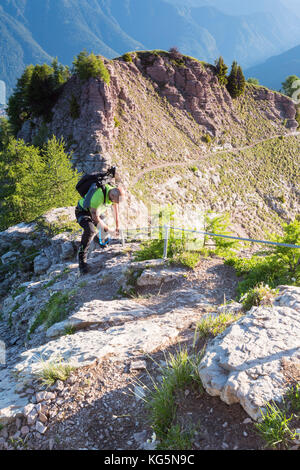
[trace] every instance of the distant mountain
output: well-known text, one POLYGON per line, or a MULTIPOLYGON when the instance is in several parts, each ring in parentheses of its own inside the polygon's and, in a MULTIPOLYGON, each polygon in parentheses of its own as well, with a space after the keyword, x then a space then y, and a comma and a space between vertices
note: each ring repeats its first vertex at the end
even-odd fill
POLYGON ((245 9, 238 6, 251 3, 237 0, 192 0, 188 3, 183 0, 120 0, 107 0, 106 3, 112 15, 124 30, 141 42, 149 49, 158 48, 168 48, 175 43, 183 53, 205 60, 212 61, 219 55, 223 55, 226 61, 230 63, 236 58, 243 66, 253 65, 271 56, 297 45, 300 40, 299 19, 288 9, 284 7, 281 0, 254 0, 255 7, 245 9), (239 8, 248 14, 233 15, 227 12, 235 12, 239 8))
POLYGON ((35 41, 30 32, 21 22, 4 12, 2 7, 0 5, 0 58, 0 79, 5 82, 8 95, 11 91, 12 87, 15 83, 17 77, 21 75, 26 65, 33 63, 40 63, 49 62, 51 59, 50 55, 35 41))
POLYGON ((108 58, 116 57, 128 51, 150 49, 168 49, 176 45, 183 53, 211 63, 221 54, 229 66, 235 58, 245 68, 261 62, 271 56, 282 52, 300 43, 299 19, 292 8, 294 0, 254 0, 250 3, 236 0, 67 0, 1 0, 0 15, 0 51, 1 55, 0 80, 5 80, 9 94, 27 64, 48 63, 56 56, 61 63, 71 65, 74 57, 85 48, 108 58), (284 8, 285 1, 292 6, 284 8))
POLYGON ((238 0, 166 0, 169 4, 180 6, 196 7, 211 6, 218 8, 222 12, 232 15, 246 15, 259 12, 273 12, 278 14, 282 13, 282 9, 288 10, 299 16, 300 15, 299 8, 299 0, 248 0, 244 1, 238 0))
POLYGON ((4 4, 0 8, 0 33, 1 37, 0 48, 1 56, 0 79, 5 80, 9 93, 15 84, 16 78, 20 76, 26 65, 46 62, 49 63, 56 55, 60 62, 70 66, 74 57, 85 48, 110 58, 117 56, 123 51, 144 48, 141 44, 126 34, 112 17, 105 15, 101 6, 102 0, 71 0, 67 2, 60 0, 2 0, 4 4))
POLYGON ((282 54, 270 58, 262 64, 249 68, 245 71, 245 75, 247 78, 252 77, 258 78, 261 84, 275 90, 279 90, 283 81, 290 75, 296 75, 300 78, 300 45, 293 48, 282 54))

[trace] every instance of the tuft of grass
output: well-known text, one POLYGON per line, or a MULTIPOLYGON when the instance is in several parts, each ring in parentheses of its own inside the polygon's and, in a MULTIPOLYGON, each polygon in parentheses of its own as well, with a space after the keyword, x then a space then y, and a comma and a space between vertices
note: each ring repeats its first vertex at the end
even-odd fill
POLYGON ((206 338, 212 336, 214 337, 224 332, 228 326, 235 322, 244 315, 241 313, 235 314, 228 312, 224 312, 219 315, 215 317, 210 315, 200 321, 196 326, 194 341, 194 345, 197 339, 206 338))
POLYGON ((266 446, 279 449, 287 449, 292 446, 295 439, 299 439, 299 422, 300 400, 300 383, 298 382, 287 391, 282 402, 279 406, 273 401, 265 405, 265 410, 261 412, 262 417, 261 422, 254 424, 260 436, 266 441, 266 446))
POLYGON ((294 417, 292 413, 290 417, 287 417, 285 409, 280 409, 278 405, 274 402, 266 403, 266 411, 263 413, 262 411, 262 421, 254 424, 259 433, 266 442, 267 446, 275 448, 279 445, 286 449, 293 439, 295 439, 296 433, 290 429, 290 423, 294 417))
POLYGON ((61 359, 60 361, 52 362, 41 361, 42 365, 40 370, 37 375, 42 384, 46 386, 50 386, 54 384, 58 380, 63 381, 67 380, 71 373, 74 369, 74 367, 67 363, 64 363, 61 359))
POLYGON ((296 413, 300 412, 300 383, 297 383, 296 385, 289 389, 286 395, 286 398, 290 404, 292 410, 296 413))
POLYGON ((116 116, 114 116, 114 123, 115 127, 119 127, 120 126, 120 122, 116 116))
POLYGON ((203 387, 198 372, 198 366, 202 358, 202 354, 194 355, 190 356, 185 348, 184 350, 180 350, 175 354, 170 354, 166 361, 166 366, 161 367, 162 381, 157 383, 152 378, 153 389, 148 389, 148 396, 145 400, 149 411, 149 418, 158 441, 158 449, 187 449, 191 448, 191 440, 194 433, 193 428, 187 431, 182 429, 180 425, 176 422, 176 413, 178 406, 178 393, 188 387, 195 387, 198 392, 203 392, 203 387))
POLYGON ((192 445, 192 440, 194 436, 195 431, 196 430, 192 428, 188 430, 183 429, 180 425, 181 424, 171 425, 167 435, 161 444, 159 444, 158 449, 169 450, 187 450, 191 449, 192 445))

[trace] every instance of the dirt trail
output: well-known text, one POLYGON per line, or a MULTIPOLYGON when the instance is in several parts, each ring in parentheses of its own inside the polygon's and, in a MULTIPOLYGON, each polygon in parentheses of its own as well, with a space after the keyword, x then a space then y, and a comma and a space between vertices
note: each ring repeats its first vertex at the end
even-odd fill
MULTIPOLYGON (((138 174, 131 184, 133 187, 139 181, 141 177, 150 172, 157 169, 166 168, 173 166, 177 166, 182 167, 190 165, 197 164, 200 160, 208 157, 212 155, 215 155, 226 152, 226 150, 220 150, 222 151, 212 152, 199 156, 196 160, 192 160, 183 162, 178 162, 164 163, 151 166, 138 174)), ((300 131, 288 134, 280 135, 276 135, 269 137, 265 139, 261 139, 252 144, 242 147, 235 149, 229 149, 230 153, 238 153, 254 147, 264 142, 270 141, 280 137, 288 137, 293 136, 300 135, 300 131)))

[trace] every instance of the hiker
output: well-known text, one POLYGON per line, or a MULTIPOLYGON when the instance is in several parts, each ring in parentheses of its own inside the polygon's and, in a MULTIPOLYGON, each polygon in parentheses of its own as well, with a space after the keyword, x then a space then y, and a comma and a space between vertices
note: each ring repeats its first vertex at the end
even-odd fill
POLYGON ((78 223, 84 230, 82 236, 78 254, 79 266, 81 274, 85 274, 88 272, 87 257, 89 247, 96 234, 101 230, 101 233, 107 233, 109 229, 105 221, 104 214, 108 207, 112 207, 116 226, 116 236, 119 236, 119 204, 124 200, 125 192, 123 188, 119 187, 115 187, 107 184, 102 188, 93 184, 85 196, 80 199, 75 210, 75 215, 78 223))

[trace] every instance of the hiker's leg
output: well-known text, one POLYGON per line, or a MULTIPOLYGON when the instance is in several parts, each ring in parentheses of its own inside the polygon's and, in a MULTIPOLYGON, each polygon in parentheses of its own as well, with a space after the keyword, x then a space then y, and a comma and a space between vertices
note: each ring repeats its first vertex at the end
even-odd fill
POLYGON ((84 230, 82 236, 78 254, 79 263, 79 267, 82 272, 87 272, 87 256, 89 247, 95 235, 95 227, 90 216, 85 215, 83 216, 79 216, 77 220, 79 224, 84 230))

